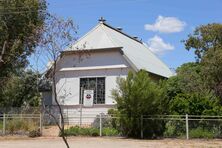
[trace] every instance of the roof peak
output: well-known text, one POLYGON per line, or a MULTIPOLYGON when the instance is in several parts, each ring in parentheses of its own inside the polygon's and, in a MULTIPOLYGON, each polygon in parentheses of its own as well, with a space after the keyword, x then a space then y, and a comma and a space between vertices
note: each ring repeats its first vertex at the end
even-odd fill
POLYGON ((102 16, 101 16, 98 21, 101 23, 105 23, 106 21, 104 17, 102 16))

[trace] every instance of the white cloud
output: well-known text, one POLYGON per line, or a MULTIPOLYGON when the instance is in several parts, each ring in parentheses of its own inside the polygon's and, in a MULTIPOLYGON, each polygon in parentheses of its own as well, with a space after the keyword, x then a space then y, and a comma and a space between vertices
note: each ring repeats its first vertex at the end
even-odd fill
POLYGON ((183 30, 186 25, 186 23, 182 21, 175 17, 170 17, 158 16, 158 17, 155 22, 154 24, 145 24, 145 30, 154 31, 158 31, 162 33, 170 33, 179 32, 183 31, 183 30))
POLYGON ((174 50, 174 46, 168 43, 165 43, 162 38, 158 37, 160 36, 155 35, 154 37, 149 39, 147 45, 150 50, 154 53, 158 55, 160 55, 167 51, 169 51, 174 50))

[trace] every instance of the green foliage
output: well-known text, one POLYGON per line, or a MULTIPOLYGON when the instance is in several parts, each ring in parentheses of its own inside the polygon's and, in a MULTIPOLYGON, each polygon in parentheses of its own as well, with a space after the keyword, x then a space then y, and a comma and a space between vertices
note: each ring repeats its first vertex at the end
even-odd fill
POLYGON ((215 133, 212 132, 214 131, 207 130, 200 127, 199 128, 193 129, 190 130, 189 134, 190 138, 206 138, 211 139, 215 137, 215 133))
POLYGON ((221 102, 220 102, 222 105, 222 44, 221 46, 217 48, 211 49, 205 52, 200 63, 201 67, 201 73, 202 73, 205 85, 207 88, 213 90, 217 96, 218 96, 221 98, 221 102))
POLYGON ((196 92, 198 93, 182 94, 182 93, 175 96, 170 102, 169 109, 171 113, 171 114, 186 115, 184 114, 197 115, 219 115, 222 113, 222 109, 219 103, 219 99, 216 97, 210 92, 205 91, 205 92, 200 93, 196 92))
POLYGON ((15 134, 17 132, 22 132, 20 131, 26 132, 34 130, 37 130, 35 129, 39 126, 33 121, 27 121, 21 118, 22 119, 18 118, 14 118, 16 119, 11 119, 6 121, 6 131, 7 131, 11 134, 15 134))
POLYGON ((7 76, 9 73, 14 72, 19 68, 23 67, 27 65, 27 58, 34 50, 37 45, 39 39, 41 35, 41 29, 43 25, 44 21, 47 16, 46 9, 47 8, 45 0, 2 0, 0 3, 0 44, 1 48, 0 49, 0 53, 1 53, 4 43, 6 43, 5 49, 5 53, 3 55, 3 62, 0 62, 0 77, 7 76))
MULTIPOLYGON (((26 101, 31 99, 34 100, 38 100, 40 95, 33 94, 33 87, 37 85, 35 85, 35 81, 31 82, 28 78, 21 73, 21 69, 25 68, 28 64, 27 57, 33 53, 35 48, 38 44, 40 38, 42 34, 42 29, 44 22, 48 15, 46 12, 47 5, 45 0, 1 0, 0 5, 0 61, 0 85, 1 83, 0 92, 0 106, 6 106, 10 105, 14 107, 16 106, 20 107, 23 102, 22 101, 26 97, 26 101), (3 47, 5 47, 4 53, 3 51, 3 47), (34 85, 32 87, 29 85, 34 85)), ((33 105, 38 104, 38 101, 30 103, 33 105)))
POLYGON ((189 35, 187 40, 184 41, 186 49, 190 50, 191 49, 195 49, 195 53, 200 64, 200 69, 204 86, 209 89, 214 91, 216 95, 220 97, 221 99, 221 104, 222 102, 222 76, 221 78, 222 72, 222 24, 212 23, 214 24, 203 25, 199 27, 196 28, 193 34, 189 35))
POLYGON ((2 89, 1 87, 0 96, 1 94, 0 102, 0 106, 5 107, 12 107, 31 106, 38 106, 40 102, 40 95, 38 91, 37 90, 37 75, 39 78, 39 74, 33 72, 29 70, 26 71, 22 70, 21 70, 18 77, 15 75, 10 78, 7 83, 2 89))
POLYGON ((194 53, 196 54, 197 58, 197 59, 201 59, 203 55, 204 55, 206 51, 211 50, 220 49, 221 51, 222 43, 222 35, 221 37, 222 31, 222 24, 214 23, 213 24, 203 25, 200 26, 195 29, 193 33, 189 35, 187 40, 184 40, 185 47, 187 50, 194 49, 195 49, 194 53))
POLYGON ((176 120, 170 120, 172 121, 168 121, 165 125, 164 137, 184 137, 186 133, 185 128, 186 130, 185 123, 184 121, 176 120))
MULTIPOLYGON (((70 129, 65 129, 65 135, 68 136, 99 136, 99 130, 98 128, 90 127, 86 128, 85 126, 85 128, 77 126, 73 126, 73 127, 68 128, 70 129)), ((119 135, 119 133, 116 129, 110 128, 106 127, 108 128, 103 128, 102 130, 102 134, 105 136, 115 136, 119 135)))
MULTIPOLYGON (((147 72, 142 70, 137 73, 133 74, 132 72, 129 72, 128 77, 125 79, 122 78, 117 80, 118 85, 118 89, 112 91, 113 98, 117 101, 117 108, 120 114, 120 130, 124 136, 136 137, 140 137, 140 127, 141 129, 140 119, 141 115, 146 115, 163 114, 163 108, 167 106, 163 100, 162 94, 163 96, 162 90, 159 85, 151 80, 147 72)), ((161 122, 151 121, 144 125, 144 136, 147 137, 153 138, 162 134, 163 127, 161 122)))
POLYGON ((106 127, 108 128, 103 128, 102 131, 102 135, 105 136, 118 136, 119 134, 118 130, 114 129, 116 128, 112 128, 106 127))
POLYGON ((204 90, 203 79, 200 72, 201 70, 201 66, 197 63, 186 63, 176 69, 177 75, 169 78, 166 83, 164 87, 164 88, 166 92, 166 96, 170 99, 174 98, 177 94, 183 93, 187 93, 198 92, 202 91, 203 88, 204 90))
POLYGON ((82 128, 78 126, 75 126, 71 127, 69 129, 65 129, 64 133, 65 133, 66 136, 99 136, 99 129, 95 128, 82 128))

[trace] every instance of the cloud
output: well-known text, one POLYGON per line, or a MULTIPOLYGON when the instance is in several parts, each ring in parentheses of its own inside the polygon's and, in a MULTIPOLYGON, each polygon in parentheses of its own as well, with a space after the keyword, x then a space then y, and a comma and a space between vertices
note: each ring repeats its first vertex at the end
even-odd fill
POLYGON ((159 15, 154 24, 145 24, 145 30, 152 31, 157 31, 163 33, 170 33, 179 32, 183 31, 183 30, 186 25, 186 23, 182 21, 175 17, 166 17, 159 15))
POLYGON ((160 36, 155 35, 154 37, 149 39, 147 45, 150 50, 154 53, 158 55, 162 55, 164 52, 174 50, 174 46, 168 43, 165 43, 162 38, 158 37, 160 36))

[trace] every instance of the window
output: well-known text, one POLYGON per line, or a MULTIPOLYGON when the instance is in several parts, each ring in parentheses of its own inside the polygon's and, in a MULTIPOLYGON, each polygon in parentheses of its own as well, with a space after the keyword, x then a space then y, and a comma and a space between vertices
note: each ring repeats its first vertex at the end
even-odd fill
MULTIPOLYGON (((105 77, 99 77, 95 78, 80 78, 80 89, 82 86, 83 90, 94 90, 94 104, 105 104, 105 77)), ((80 103, 80 100, 79 101, 80 103)))

